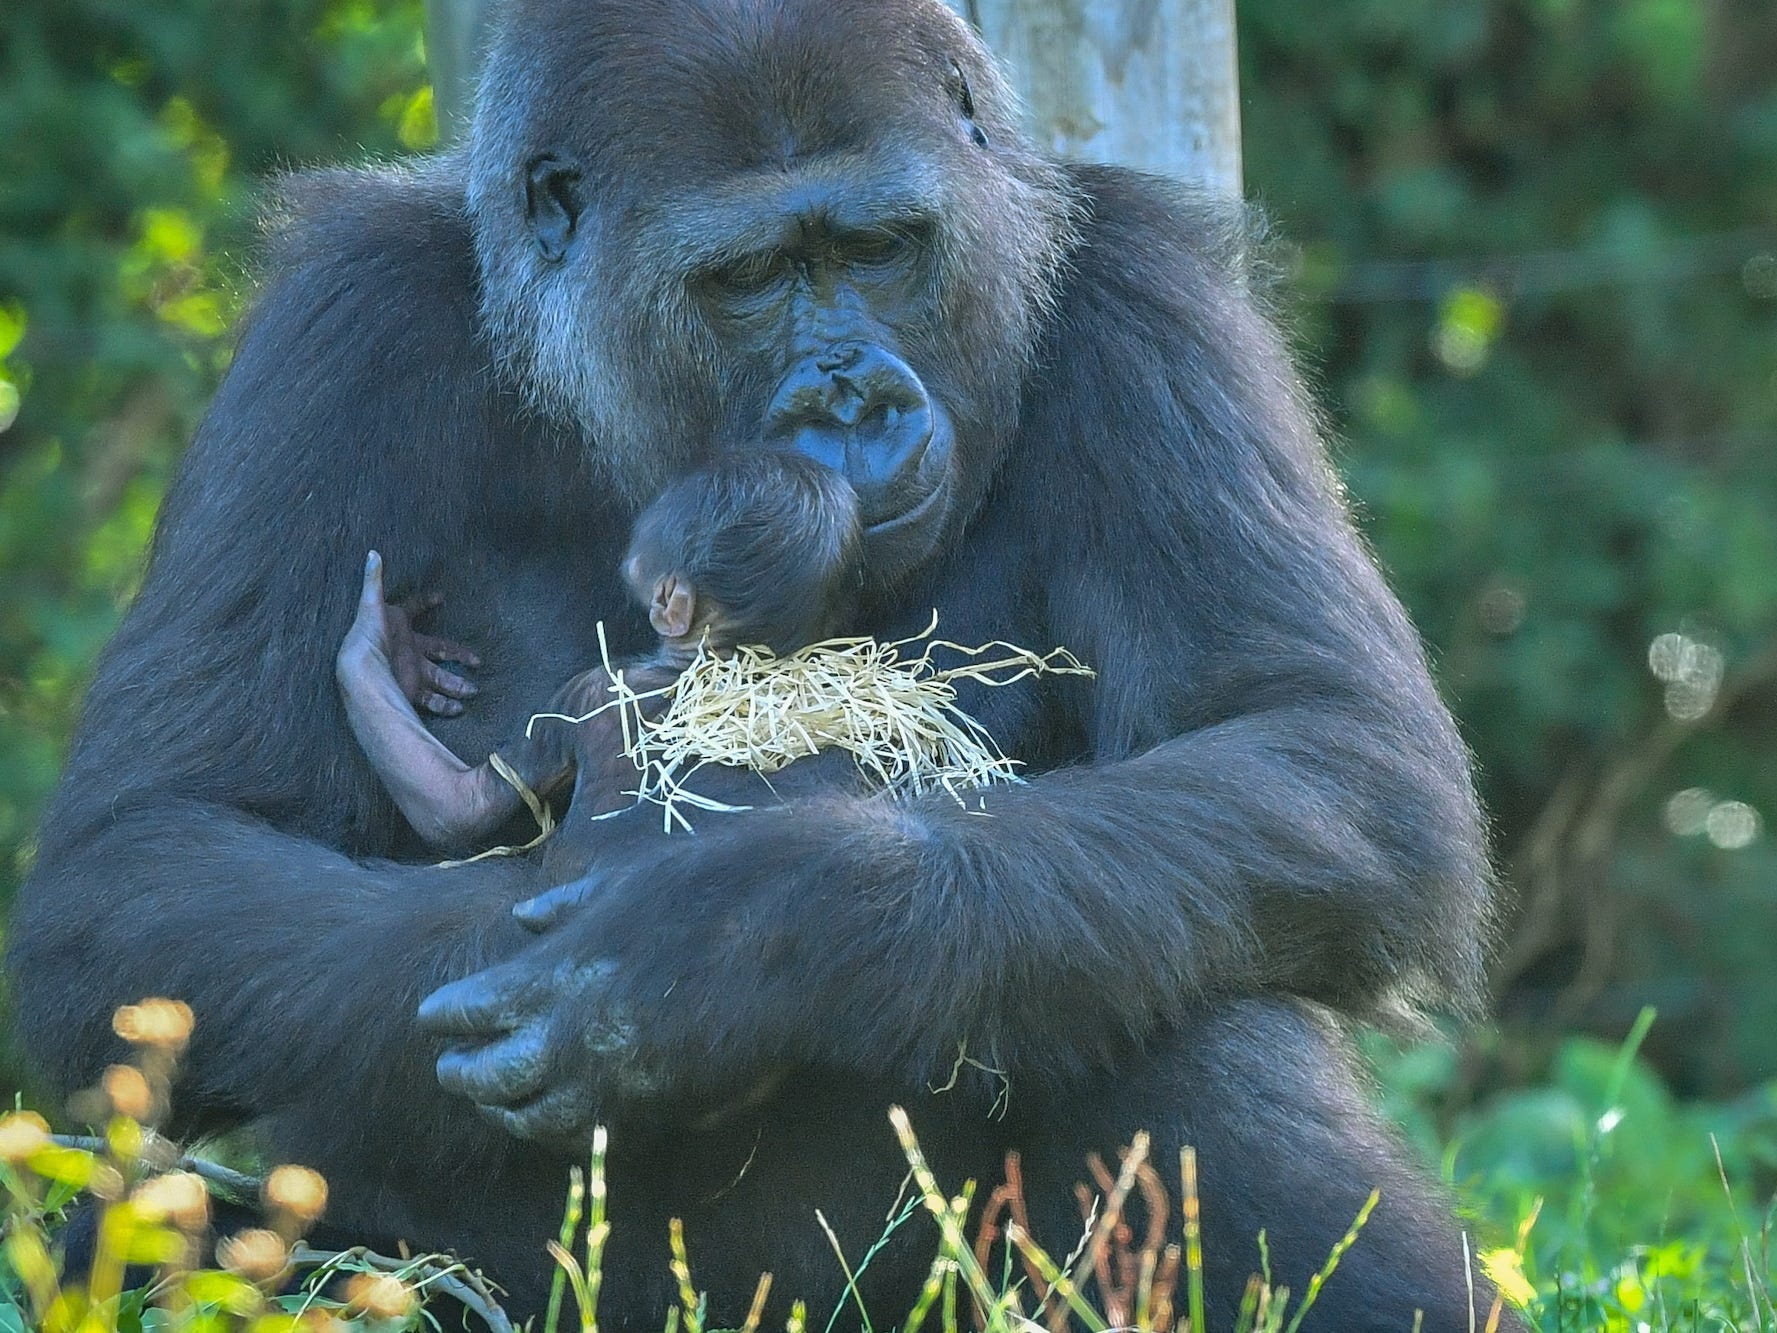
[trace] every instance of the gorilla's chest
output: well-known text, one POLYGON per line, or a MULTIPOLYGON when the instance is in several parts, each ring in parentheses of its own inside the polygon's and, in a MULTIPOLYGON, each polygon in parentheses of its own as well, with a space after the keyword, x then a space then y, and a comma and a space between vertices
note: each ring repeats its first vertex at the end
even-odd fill
MULTIPOLYGON (((482 662, 472 675, 481 692, 461 717, 436 721, 433 729, 459 754, 474 761, 512 736, 570 677, 600 661, 600 625, 614 662, 647 651, 657 639, 622 584, 618 568, 627 528, 616 516, 565 516, 540 510, 523 523, 502 523, 502 531, 439 572, 438 584, 448 599, 438 616, 437 629, 474 647, 482 662)), ((890 640, 918 636, 936 620, 936 638, 972 646, 1004 641, 1041 652, 1054 647, 1040 601, 1019 586, 996 543, 946 559, 868 610, 856 630, 890 640)), ((963 683, 959 704, 992 732, 1004 750, 1037 771, 1074 757, 1079 738, 1047 683, 1028 681, 993 689, 963 683)))
MULTIPOLYGON (((965 648, 987 650, 975 660, 1004 660, 1014 647, 1042 654, 1061 645, 1049 623, 1046 600, 1021 574, 1018 546, 995 533, 973 534, 952 557, 935 565, 903 592, 869 630, 885 640, 912 640, 931 629, 933 639, 965 648)), ((985 728, 1007 755, 1019 761, 1027 775, 1079 760, 1086 755, 1087 746, 1082 719, 1090 703, 1089 687, 1079 679, 1030 677, 997 687, 966 679, 958 681, 958 707, 985 728)), ((965 655, 939 648, 933 658, 940 667, 961 664, 965 655)), ((906 650, 910 656, 922 651, 916 641, 906 650)))
POLYGON ((565 680, 600 661, 599 630, 601 622, 613 661, 642 652, 654 641, 646 619, 623 592, 617 576, 618 544, 606 531, 557 532, 539 523, 529 533, 519 532, 470 556, 448 581, 440 631, 463 640, 479 654, 482 664, 471 674, 480 691, 462 717, 437 722, 436 732, 461 755, 478 757, 498 746, 544 706, 565 680))

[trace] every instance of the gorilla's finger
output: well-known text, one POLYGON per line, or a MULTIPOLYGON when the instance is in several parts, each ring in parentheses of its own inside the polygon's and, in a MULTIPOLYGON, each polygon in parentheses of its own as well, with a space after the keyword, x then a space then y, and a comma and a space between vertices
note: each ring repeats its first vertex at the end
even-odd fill
POLYGON ((416 702, 417 706, 434 715, 444 717, 453 717, 461 715, 465 711, 462 703, 432 691, 423 691, 416 702))
POLYGON ((560 1089, 546 1094, 523 1106, 514 1108, 482 1106, 483 1113, 515 1137, 533 1140, 577 1140, 583 1136, 592 1121, 591 1107, 583 1094, 577 1089, 560 1089))
POLYGON ((468 699, 479 693, 479 687, 465 678, 447 670, 430 661, 421 661, 420 672, 422 680, 436 692, 454 699, 468 699))
POLYGON ((436 990, 421 1003, 417 1015, 421 1030, 435 1036, 469 1038, 491 1038, 511 1032, 518 1026, 518 1019, 512 1009, 517 988, 497 976, 491 979, 484 972, 444 985, 436 990))
POLYGON ((358 613, 359 619, 371 619, 380 624, 385 605, 383 585, 383 563, 379 552, 372 550, 367 554, 363 572, 358 613))
POLYGON ((424 635, 414 635, 414 643, 421 655, 433 661, 456 661, 473 668, 482 665, 479 656, 472 649, 453 640, 436 636, 424 635))
POLYGON ((512 909, 514 917, 527 928, 541 934, 553 927, 564 914, 585 900, 594 887, 592 876, 558 886, 517 904, 512 909))
POLYGON ((486 1106, 511 1106, 533 1097, 542 1088, 549 1064, 547 1042, 541 1027, 534 1025, 525 1027, 512 1037, 482 1048, 446 1050, 436 1062, 436 1073, 442 1088, 486 1106))

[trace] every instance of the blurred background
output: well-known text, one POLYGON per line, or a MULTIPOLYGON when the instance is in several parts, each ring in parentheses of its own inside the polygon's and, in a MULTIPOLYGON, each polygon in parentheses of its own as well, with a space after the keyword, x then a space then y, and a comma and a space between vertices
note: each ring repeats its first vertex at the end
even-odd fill
MULTIPOLYGON (((1432 648, 1442 684, 1478 757, 1500 864, 1517 897, 1496 963, 1498 1024, 1451 1045, 1375 1044, 1381 1090, 1416 1140, 1467 1188, 1484 1226, 1510 1231, 1538 1195, 1554 1199, 1538 1229, 1552 1247, 1585 1233, 1673 1264, 1731 1224, 1709 1144, 1713 1132, 1745 1205, 1777 1179, 1777 314, 1777 5, 1754 0, 1237 0, 1246 190, 1273 219, 1285 314, 1330 420, 1361 521, 1432 648)), ((0 905, 30 865, 32 829, 54 780, 93 659, 129 598, 168 476, 229 356, 230 325, 249 295, 257 196, 266 174, 296 166, 425 152, 438 138, 421 0, 7 0, 0 12, 0 905)))

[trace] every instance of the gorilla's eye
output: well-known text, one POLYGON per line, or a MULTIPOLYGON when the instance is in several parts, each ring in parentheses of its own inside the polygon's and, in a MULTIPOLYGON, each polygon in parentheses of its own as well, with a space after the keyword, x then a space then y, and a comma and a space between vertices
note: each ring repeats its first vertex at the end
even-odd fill
POLYGON ((843 248, 847 258, 854 264, 872 267, 891 265, 906 257, 913 239, 903 231, 885 228, 853 233, 844 239, 843 248))
POLYGON ((712 270, 707 277, 708 284, 720 295, 739 298, 760 295, 777 285, 782 276, 783 268, 776 255, 756 254, 741 257, 712 270))
POLYGON ((929 247, 933 229, 930 219, 908 218, 891 223, 847 232, 835 238, 837 257, 849 268, 879 277, 897 275, 911 268, 929 247))

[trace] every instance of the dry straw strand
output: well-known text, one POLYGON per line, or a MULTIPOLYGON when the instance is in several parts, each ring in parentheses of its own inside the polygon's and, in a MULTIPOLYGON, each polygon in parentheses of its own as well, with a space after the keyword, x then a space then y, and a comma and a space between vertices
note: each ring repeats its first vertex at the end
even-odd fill
POLYGON ((488 763, 500 777, 514 788, 538 825, 539 831, 535 838, 521 846, 496 846, 468 858, 441 862, 438 868, 453 868, 474 863, 491 858, 521 855, 537 847, 553 833, 556 821, 549 807, 498 753, 491 753, 488 763))
POLYGON ((958 684, 968 681, 999 688, 1042 674, 1090 676, 1094 673, 1063 647, 1040 654, 1000 640, 973 647, 935 638, 936 613, 922 634, 891 642, 852 637, 825 641, 780 658, 764 648, 744 647, 720 655, 704 647, 671 686, 637 693, 610 660, 602 624, 598 630, 602 663, 611 679, 611 700, 579 718, 543 713, 533 718, 578 724, 616 708, 627 753, 637 766, 636 800, 661 806, 665 830, 691 827, 685 810, 730 811, 738 808, 699 795, 688 784, 709 764, 746 767, 767 777, 798 760, 830 748, 849 752, 867 780, 902 799, 943 791, 961 803, 963 791, 1019 780, 1016 760, 1006 757, 983 727, 957 706, 958 684), (933 656, 943 651, 965 658, 959 665, 940 667, 933 656), (651 717, 645 706, 658 700, 666 704, 651 717))

